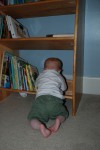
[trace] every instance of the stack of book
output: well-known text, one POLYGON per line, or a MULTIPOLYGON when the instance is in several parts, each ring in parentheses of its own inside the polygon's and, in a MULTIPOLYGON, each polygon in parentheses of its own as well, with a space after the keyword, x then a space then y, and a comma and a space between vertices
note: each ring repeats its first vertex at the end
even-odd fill
POLYGON ((10 16, 6 15, 7 16, 3 15, 0 15, 0 38, 25 38, 29 37, 28 31, 26 27, 16 20, 10 16))
POLYGON ((30 91, 34 91, 35 87, 35 81, 38 75, 38 71, 36 67, 29 64, 28 62, 21 58, 13 55, 13 54, 8 52, 4 52, 2 60, 0 76, 0 87, 5 88, 17 89, 21 90, 30 91))

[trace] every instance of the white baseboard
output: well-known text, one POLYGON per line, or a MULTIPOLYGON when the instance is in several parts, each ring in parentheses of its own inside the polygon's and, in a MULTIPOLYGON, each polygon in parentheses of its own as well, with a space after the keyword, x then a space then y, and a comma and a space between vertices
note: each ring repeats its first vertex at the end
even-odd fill
MULTIPOLYGON (((83 92, 85 94, 91 94, 96 95, 100 95, 100 78, 84 77, 83 78, 83 91, 80 91, 80 89, 78 86, 78 92, 83 92)), ((72 75, 63 75, 68 79, 72 79, 72 75)), ((78 80, 80 81, 81 79, 79 76, 78 80)))
POLYGON ((96 94, 94 95, 100 95, 100 78, 95 78, 83 77, 83 93, 90 94, 94 94, 92 95, 96 94))

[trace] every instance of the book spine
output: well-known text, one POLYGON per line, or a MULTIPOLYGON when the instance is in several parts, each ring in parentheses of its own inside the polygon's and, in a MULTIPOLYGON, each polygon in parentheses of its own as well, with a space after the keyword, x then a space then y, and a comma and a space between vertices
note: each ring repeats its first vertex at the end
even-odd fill
POLYGON ((2 15, 0 15, 0 37, 1 39, 3 35, 4 25, 4 16, 2 15))
POLYGON ((21 4, 25 2, 22 0, 18 0, 18 4, 21 4))
POLYGON ((0 88, 1 86, 2 75, 3 67, 4 54, 6 53, 1 51, 0 54, 0 88))
POLYGON ((25 90, 28 91, 29 89, 27 78, 25 70, 25 68, 23 68, 24 76, 24 80, 25 90))
POLYGON ((19 60, 17 63, 18 69, 18 75, 19 85, 19 89, 22 90, 22 86, 21 75, 21 71, 20 66, 21 68, 19 60))
POLYGON ((3 75, 4 79, 3 77, 4 81, 3 86, 5 88, 10 88, 10 80, 8 75, 3 75))
POLYGON ((16 56, 13 57, 14 67, 14 71, 15 81, 16 89, 19 89, 19 84, 18 71, 17 61, 16 56))
POLYGON ((31 81, 33 87, 35 87, 35 83, 34 74, 33 76, 34 72, 32 70, 31 66, 29 64, 27 67, 28 69, 31 81))
POLYGON ((14 63, 14 58, 12 56, 11 63, 12 75, 13 87, 13 89, 18 89, 16 87, 15 76, 14 63))
POLYGON ((0 5, 3 6, 5 5, 5 0, 0 0, 0 5))
POLYGON ((2 59, 3 59, 2 62, 1 70, 2 68, 1 73, 1 78, 0 85, 1 87, 10 88, 10 80, 9 67, 9 60, 10 60, 9 56, 5 53, 2 55, 4 55, 2 59))
POLYGON ((1 0, 0 2, 0 6, 4 6, 4 2, 1 0))
POLYGON ((31 81, 28 69, 28 66, 26 64, 26 72, 28 79, 29 87, 30 91, 33 91, 33 87, 31 81))
POLYGON ((23 73, 23 69, 22 65, 20 65, 20 69, 21 81, 21 87, 23 91, 24 89, 24 82, 23 73))
POLYGON ((4 73, 3 75, 2 73, 1 82, 1 87, 4 87, 5 77, 4 73))
POLYGON ((26 70, 24 67, 25 80, 26 82, 26 88, 28 92, 29 90, 29 84, 27 75, 26 70))
POLYGON ((14 4, 14 0, 9 0, 9 5, 13 5, 14 4))
POLYGON ((10 87, 13 88, 13 85, 12 74, 11 62, 11 58, 10 57, 9 64, 9 75, 10 83, 10 87))

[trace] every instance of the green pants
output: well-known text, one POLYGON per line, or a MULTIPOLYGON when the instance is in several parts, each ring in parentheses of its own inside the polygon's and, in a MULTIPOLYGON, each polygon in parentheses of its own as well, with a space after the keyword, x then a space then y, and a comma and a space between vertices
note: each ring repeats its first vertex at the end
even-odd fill
POLYGON ((68 116, 68 112, 66 108, 63 104, 63 100, 54 96, 48 95, 44 95, 37 97, 33 102, 33 104, 31 110, 28 115, 28 120, 37 119, 42 122, 45 123, 49 121, 49 119, 54 119, 58 116, 61 115, 59 116, 64 116, 66 119, 68 116))

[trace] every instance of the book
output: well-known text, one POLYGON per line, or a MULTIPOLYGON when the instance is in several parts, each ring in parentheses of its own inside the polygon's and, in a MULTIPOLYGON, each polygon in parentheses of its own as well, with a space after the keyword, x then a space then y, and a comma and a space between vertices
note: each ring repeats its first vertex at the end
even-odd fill
POLYGON ((18 73, 19 83, 19 89, 22 90, 23 89, 22 86, 22 79, 21 72, 21 68, 19 60, 17 62, 18 69, 18 73))
POLYGON ((1 38, 12 38, 11 35, 10 31, 8 29, 7 20, 6 22, 6 18, 7 17, 3 16, 3 25, 2 34, 1 38))
POLYGON ((4 24, 3 20, 4 22, 4 16, 2 15, 0 15, 0 38, 2 38, 3 32, 4 24))
POLYGON ((7 5, 11 5, 15 4, 15 1, 13 0, 7 0, 7 5))
POLYGON ((38 75, 38 71, 36 67, 35 66, 31 66, 30 64, 26 67, 28 67, 28 69, 31 80, 33 87, 35 87, 35 81, 38 75))
POLYGON ((29 87, 28 78, 26 73, 26 69, 24 68, 23 67, 24 74, 24 78, 25 82, 24 80, 25 84, 25 87, 27 91, 29 91, 29 87))
POLYGON ((18 72, 19 85, 19 89, 23 90, 27 90, 27 85, 25 75, 24 69, 26 65, 28 62, 25 60, 21 58, 16 56, 17 60, 18 72))
POLYGON ((1 87, 5 87, 8 88, 9 87, 10 88, 11 87, 10 80, 10 74, 9 69, 10 71, 9 65, 11 57, 7 52, 4 52, 2 56, 3 56, 2 59, 2 63, 1 61, 2 65, 1 63, 0 77, 0 85, 1 87))
POLYGON ((73 34, 47 34, 46 37, 73 37, 75 35, 73 34))
POLYGON ((27 28, 19 22, 10 16, 7 15, 6 18, 7 23, 9 31, 11 32, 12 38, 25 38, 29 37, 29 34, 27 28))
POLYGON ((0 87, 16 89, 28 91, 34 91, 35 87, 35 81, 38 75, 38 71, 36 67, 31 65, 27 61, 20 57, 16 56, 15 57, 12 53, 8 52, 5 52, 1 51, 0 54, 1 52, 0 63, 0 87))
POLYGON ((19 82, 18 69, 17 59, 16 56, 14 56, 12 57, 13 61, 14 65, 13 63, 14 69, 14 76, 15 88, 18 89, 19 89, 19 82))
POLYGON ((28 3, 35 2, 39 2, 41 0, 24 0, 24 3, 28 3))
POLYGON ((8 88, 10 88, 10 80, 8 75, 2 74, 1 87, 8 88))
POLYGON ((1 86, 2 74, 3 67, 4 57, 4 52, 0 52, 0 88, 1 86))
POLYGON ((4 6, 4 0, 0 0, 0 6, 4 6))
POLYGON ((28 68, 28 65, 26 65, 25 70, 26 68, 26 73, 28 81, 29 86, 29 90, 32 91, 33 91, 33 87, 30 76, 28 68))
POLYGON ((16 3, 21 4, 25 3, 24 0, 17 0, 19 1, 16 3))

